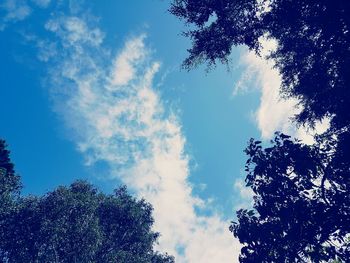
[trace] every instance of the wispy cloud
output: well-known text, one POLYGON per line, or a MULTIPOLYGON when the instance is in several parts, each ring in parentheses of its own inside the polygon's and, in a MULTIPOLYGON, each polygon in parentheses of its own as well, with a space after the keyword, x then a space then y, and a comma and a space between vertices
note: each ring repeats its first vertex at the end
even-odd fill
POLYGON ((112 85, 119 86, 126 85, 135 77, 136 69, 137 65, 144 60, 147 55, 146 50, 144 45, 144 41, 145 35, 143 35, 133 41, 129 41, 125 46, 123 50, 118 56, 115 61, 112 76, 112 85))
POLYGON ((23 20, 28 17, 31 13, 31 9, 28 5, 26 1, 22 0, 6 0, 1 4, 0 5, 0 10, 2 11, 3 15, 0 19, 0 30, 3 30, 7 25, 9 23, 15 22, 23 20))
POLYGON ((244 208, 245 209, 252 208, 253 206, 253 199, 254 193, 250 187, 247 187, 245 182, 243 178, 241 179, 239 179, 235 180, 234 185, 234 190, 237 191, 238 191, 238 195, 240 196, 240 202, 233 208, 236 210, 244 208))
POLYGON ((261 88, 261 93, 260 104, 254 116, 262 137, 265 139, 271 138, 276 130, 289 133, 292 127, 291 126, 290 118, 298 112, 296 106, 298 101, 293 99, 287 100, 282 100, 279 91, 281 83, 281 77, 278 71, 273 68, 273 62, 264 58, 270 51, 275 49, 277 42, 271 41, 261 41, 263 46, 262 57, 257 56, 253 51, 244 51, 241 56, 241 63, 247 67, 241 79, 237 83, 234 92, 236 94, 241 91, 243 91, 253 85, 261 88))
POLYGON ((56 36, 56 40, 52 46, 57 48, 55 57, 48 56, 50 63, 51 94, 55 104, 55 108, 68 127, 78 148, 85 155, 87 166, 99 161, 107 162, 111 169, 111 176, 117 177, 137 192, 139 196, 144 197, 154 205, 155 230, 162 232, 158 249, 176 255, 177 262, 201 263, 224 262, 237 262, 240 245, 232 236, 228 230, 229 223, 211 208, 208 201, 192 195, 192 185, 187 181, 190 173, 189 158, 184 149, 186 141, 178 117, 170 110, 166 109, 159 92, 155 89, 154 78, 161 66, 159 61, 153 61, 150 52, 146 46, 144 34, 128 38, 122 49, 113 56, 110 51, 102 47, 104 34, 99 28, 80 18, 72 16, 64 16, 52 19, 46 23, 46 28, 56 36))
POLYGON ((42 8, 46 8, 50 4, 51 0, 34 0, 30 1, 26 0, 4 0, 3 3, 0 3, 0 31, 4 30, 6 28, 8 24, 13 23, 24 20, 30 16, 33 10, 32 6, 31 8, 31 3, 42 8))
POLYGON ((263 139, 268 139, 272 137, 275 131, 281 131, 285 133, 290 134, 300 139, 309 144, 313 143, 313 134, 324 132, 328 126, 328 120, 317 123, 315 130, 298 127, 292 122, 292 118, 302 110, 298 104, 298 100, 293 98, 287 99, 282 99, 280 93, 281 81, 281 77, 277 69, 273 67, 273 61, 266 59, 266 56, 277 47, 277 42, 270 39, 268 40, 263 38, 261 39, 262 49, 261 56, 257 56, 253 51, 244 51, 241 55, 241 62, 246 68, 240 80, 237 81, 233 94, 236 95, 241 92, 244 92, 252 87, 259 87, 261 90, 260 104, 254 115, 254 118, 260 131, 263 139))
POLYGON ((32 2, 33 2, 38 6, 42 8, 46 8, 50 5, 51 1, 52 0, 32 0, 32 2))

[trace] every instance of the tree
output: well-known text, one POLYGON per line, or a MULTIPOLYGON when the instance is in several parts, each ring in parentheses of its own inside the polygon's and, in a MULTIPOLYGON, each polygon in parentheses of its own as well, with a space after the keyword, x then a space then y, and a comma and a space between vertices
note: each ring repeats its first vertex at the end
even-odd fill
POLYGON ((174 0, 169 11, 192 27, 184 35, 192 39, 192 47, 183 65, 188 69, 206 61, 210 68, 218 62, 229 63, 229 57, 233 46, 245 45, 259 55, 261 51, 261 38, 273 39, 277 41, 277 48, 269 55, 282 78, 280 90, 282 98, 299 98, 301 111, 294 119, 296 124, 314 127, 315 122, 324 118, 329 118, 331 122, 329 130, 321 136, 316 136, 316 144, 309 146, 278 132, 270 147, 263 148, 260 141, 251 140, 246 150, 248 156, 246 184, 255 192, 253 210, 241 210, 237 212, 238 222, 233 222, 230 229, 243 245, 240 257, 240 262, 317 262, 335 260, 350 262, 350 248, 347 239, 350 234, 349 216, 350 212, 350 112, 348 108, 350 101, 349 79, 350 75, 350 2, 341 0, 260 0, 174 0))
POLYGON ((5 141, 0 139, 0 220, 4 213, 6 213, 9 208, 14 201, 19 197, 19 193, 21 188, 21 185, 19 176, 15 174, 14 167, 10 159, 10 153, 7 148, 5 141))
POLYGON ((346 239, 350 231, 350 219, 348 215, 350 211, 349 186, 349 178, 348 174, 349 160, 342 171, 337 162, 337 168, 332 167, 333 160, 329 156, 329 147, 334 147, 335 141, 330 142, 326 145, 319 145, 320 141, 311 147, 294 140, 283 134, 278 133, 273 141, 271 147, 263 148, 260 141, 251 140, 246 152, 249 158, 246 165, 247 176, 246 181, 255 193, 254 202, 254 210, 241 210, 237 211, 238 223, 234 222, 230 228, 236 237, 245 245, 241 252, 240 262, 327 262, 333 259, 340 259, 347 263, 350 259, 350 246, 346 239), (346 177, 340 175, 345 171, 346 177))
POLYGON ((217 61, 228 63, 230 54, 233 46, 245 45, 259 54, 261 47, 260 41, 262 37, 278 40, 278 47, 271 55, 275 62, 275 67, 280 71, 282 78, 281 92, 283 96, 299 98, 303 110, 297 117, 297 121, 303 124, 307 123, 313 125, 315 121, 327 116, 334 116, 333 123, 338 128, 349 124, 350 116, 348 109, 348 104, 350 100, 350 93, 347 86, 350 80, 350 69, 349 65, 350 49, 350 2, 342 0, 260 0, 174 0, 170 9, 171 13, 182 19, 193 28, 183 34, 192 40, 192 47, 189 51, 189 56, 184 62, 184 68, 190 68, 204 62, 214 66, 217 61))
MULTIPOLYGON (((108 195, 101 192, 85 181, 76 181, 68 187, 62 186, 42 196, 29 196, 13 199, 12 207, 2 219, 0 227, 1 240, 0 247, 2 262, 29 262, 59 262, 104 263, 109 262, 134 263, 174 263, 173 257, 157 253, 153 248, 159 234, 152 231, 153 220, 152 215, 152 206, 143 199, 137 200, 129 195, 125 187, 117 188, 113 194, 108 195)), ((2 151, 5 161, 1 162, 1 169, 6 169, 14 174, 13 166, 9 158, 4 142, 2 140, 2 151)), ((17 184, 9 184, 8 193, 18 193, 19 177, 15 176, 17 184)), ((8 180, 3 176, 9 173, 1 173, 1 180, 8 180)), ((6 187, 3 183, 0 187, 6 187)))
MULTIPOLYGON (((19 197, 21 186, 20 180, 19 176, 15 174, 14 167, 10 159, 10 153, 7 149, 6 144, 4 140, 0 140, 0 229, 5 229, 6 220, 9 214, 13 211, 15 203, 19 197)), ((5 251, 2 250, 3 246, 3 243, 5 239, 3 231, 0 231, 0 259, 4 257, 5 251)))

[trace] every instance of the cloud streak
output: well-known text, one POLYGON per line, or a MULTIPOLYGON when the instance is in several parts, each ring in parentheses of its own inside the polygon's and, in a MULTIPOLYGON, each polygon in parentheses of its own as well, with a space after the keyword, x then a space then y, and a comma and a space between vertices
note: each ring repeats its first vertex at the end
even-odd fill
POLYGON ((236 94, 247 89, 252 86, 258 86, 261 90, 260 104, 254 116, 259 130, 261 131, 262 138, 267 139, 272 137, 275 131, 279 130, 288 133, 290 132, 292 128, 290 118, 298 112, 296 106, 298 101, 293 99, 287 100, 282 100, 279 91, 281 83, 281 77, 278 71, 273 68, 273 61, 269 61, 263 57, 276 48, 277 43, 273 41, 268 41, 261 41, 262 45, 262 57, 257 56, 253 51, 244 51, 241 56, 241 63, 246 66, 245 72, 237 83, 234 92, 236 94))
POLYGON ((26 19, 32 14, 33 9, 31 6, 30 2, 31 2, 36 6, 43 8, 47 8, 51 1, 52 0, 34 0, 30 1, 26 0, 3 0, 3 1, 0 5, 0 14, 3 13, 0 16, 0 31, 4 30, 10 23, 14 23, 25 20, 26 19))
POLYGON ((31 9, 26 2, 27 1, 11 0, 6 0, 1 4, 0 5, 0 10, 2 11, 3 15, 0 19, 0 30, 4 30, 8 23, 11 23, 23 20, 28 17, 31 13, 31 9))
POLYGON ((271 39, 261 39, 261 43, 262 47, 261 56, 257 56, 253 51, 244 51, 241 55, 241 62, 246 68, 241 78, 236 83, 233 93, 235 95, 241 92, 245 92, 253 86, 258 87, 261 91, 260 104, 254 115, 254 118, 261 133, 262 139, 268 139, 272 137, 275 131, 281 131, 296 137, 308 144, 313 144, 313 135, 317 133, 319 134, 325 131, 329 126, 329 120, 325 120, 317 123, 314 130, 303 127, 298 127, 292 122, 292 118, 302 110, 298 104, 298 100, 294 98, 282 99, 280 95, 281 80, 281 76, 277 69, 273 67, 274 62, 265 58, 272 51, 277 47, 277 42, 271 39))
POLYGON ((161 233, 158 249, 175 255, 178 262, 198 263, 233 262, 238 259, 240 245, 231 235, 228 230, 229 222, 225 221, 214 209, 208 209, 209 202, 192 195, 192 185, 187 181, 190 173, 189 158, 184 149, 186 142, 179 119, 172 111, 168 113, 159 93, 154 87, 154 78, 161 66, 160 61, 152 61, 151 52, 146 48, 144 34, 129 38, 122 49, 114 56, 102 46, 104 34, 99 28, 80 18, 72 16, 55 17, 47 22, 45 28, 56 36, 56 42, 50 46, 63 51, 52 50, 59 56, 46 58, 51 61, 50 74, 51 92, 56 110, 70 130, 78 149, 85 155, 87 165, 92 165, 98 161, 104 161, 110 166, 112 177, 117 177, 137 192, 139 196, 145 197, 154 206, 155 230, 161 233))

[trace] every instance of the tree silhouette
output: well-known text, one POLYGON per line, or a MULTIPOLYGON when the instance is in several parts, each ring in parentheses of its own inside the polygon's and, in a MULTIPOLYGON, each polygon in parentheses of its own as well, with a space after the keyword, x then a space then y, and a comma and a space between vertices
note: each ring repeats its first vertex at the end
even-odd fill
POLYGON ((349 88, 350 76, 350 2, 341 0, 261 0, 174 0, 170 9, 171 13, 183 20, 191 28, 183 34, 192 40, 192 46, 183 66, 188 69, 202 63, 207 63, 209 68, 217 63, 228 63, 233 46, 244 45, 260 55, 262 38, 276 40, 277 48, 267 57, 273 60, 275 68, 280 72, 282 80, 280 89, 281 97, 298 99, 301 110, 294 120, 297 125, 303 125, 313 128, 316 121, 329 117, 330 127, 326 133, 315 137, 316 143, 310 146, 306 145, 283 134, 277 133, 270 147, 263 148, 260 141, 251 140, 246 150, 248 157, 246 168, 247 174, 246 183, 255 193, 253 210, 241 210, 237 212, 238 222, 233 222, 230 229, 243 245, 240 257, 240 262, 317 262, 333 260, 350 262, 350 250, 348 238, 350 234, 350 112, 347 107, 350 103, 350 92, 349 88))
POLYGON ((237 214, 239 223, 235 222, 229 227, 236 237, 245 245, 241 252, 240 262, 327 262, 332 259, 338 258, 348 262, 350 258, 350 247, 346 237, 350 231, 350 219, 348 215, 350 210, 349 187, 349 161, 347 157, 346 165, 339 167, 338 161, 334 162, 334 158, 329 156, 329 148, 334 148, 336 141, 329 141, 325 146, 322 139, 312 146, 307 146, 279 132, 271 143, 272 147, 262 148, 261 142, 252 140, 246 150, 249 158, 246 165, 247 176, 246 180, 247 186, 251 187, 255 194, 254 201, 254 210, 239 210, 237 214))
POLYGON ((278 40, 278 47, 271 55, 275 62, 276 68, 281 72, 282 80, 281 94, 286 97, 295 97, 301 100, 302 111, 297 118, 298 122, 312 124, 326 116, 338 116, 332 120, 338 128, 349 124, 349 117, 348 104, 350 97, 350 93, 347 87, 350 76, 350 70, 348 66, 350 54, 350 14, 350 2, 342 0, 272 0, 174 0, 169 11, 193 27, 184 34, 192 40, 192 47, 189 51, 189 56, 184 62, 184 68, 190 68, 204 62, 214 66, 217 61, 229 63, 229 56, 234 46, 245 45, 259 54, 261 47, 260 41, 262 37, 278 40))
POLYGON ((117 188, 113 194, 107 195, 101 192, 91 185, 83 181, 76 181, 68 187, 62 186, 42 196, 19 197, 20 180, 19 176, 15 175, 13 165, 10 160, 4 141, 0 141, 0 170, 3 171, 0 175, 2 195, 6 197, 8 201, 1 203, 0 240, 0 262, 15 263, 55 262, 104 263, 108 262, 135 263, 174 263, 173 257, 155 252, 154 246, 159 234, 152 231, 153 220, 152 215, 152 206, 144 200, 137 200, 129 195, 125 187, 117 188))

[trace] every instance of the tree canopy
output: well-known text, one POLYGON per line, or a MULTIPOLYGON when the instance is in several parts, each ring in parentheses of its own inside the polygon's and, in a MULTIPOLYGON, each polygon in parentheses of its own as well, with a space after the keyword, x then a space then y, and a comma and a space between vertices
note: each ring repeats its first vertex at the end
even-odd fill
POLYGON ((296 124, 314 127, 316 121, 326 118, 330 118, 330 128, 323 134, 315 137, 316 144, 307 145, 284 134, 278 132, 269 147, 263 147, 261 142, 251 139, 245 152, 249 157, 246 164, 246 183, 255 193, 253 209, 242 209, 237 212, 238 221, 232 223, 230 229, 243 245, 239 262, 327 262, 331 260, 350 262, 350 218, 350 112, 348 108, 350 104, 350 37, 349 33, 350 21, 350 2, 341 0, 181 0, 173 0, 170 12, 186 22, 190 29, 183 34, 192 40, 192 46, 189 50, 189 56, 184 62, 184 67, 188 69, 204 62, 213 67, 217 62, 228 63, 233 46, 244 45, 261 55, 261 39, 274 39, 277 43, 277 48, 267 57, 272 60, 282 79, 280 90, 282 98, 297 98, 300 102, 301 111, 294 119, 296 124))
POLYGON ((166 254, 160 254, 153 249, 159 234, 152 231, 153 220, 152 215, 152 206, 143 199, 139 200, 129 195, 125 187, 121 187, 115 190, 114 194, 106 195, 85 181, 76 181, 68 187, 62 186, 42 196, 20 196, 20 178, 15 173, 4 141, 0 141, 0 176, 1 184, 0 245, 0 258, 1 262, 15 263, 48 262, 86 263, 90 262, 99 263, 113 262, 128 263, 173 263, 174 259, 166 254))
POLYGON ((350 167, 348 155, 341 160, 336 160, 328 153, 336 144, 335 140, 328 141, 326 146, 320 138, 314 146, 305 145, 279 132, 272 142, 271 147, 263 148, 260 141, 252 140, 246 150, 248 158, 246 165, 247 176, 246 178, 247 186, 251 187, 255 194, 254 201, 254 210, 241 209, 237 212, 238 222, 234 222, 230 229, 239 240, 245 245, 241 252, 240 262, 327 262, 334 259, 340 259, 347 263, 350 259, 350 245, 347 239, 350 232, 349 166, 350 167))
POLYGON ((313 125, 316 120, 320 120, 326 116, 334 116, 333 121, 338 128, 349 124, 350 114, 348 110, 348 104, 350 100, 350 93, 347 87, 350 79, 350 67, 348 66, 350 54, 350 2, 342 0, 259 0, 174 0, 169 11, 193 27, 184 33, 192 40, 192 46, 189 50, 189 56, 184 62, 184 67, 190 68, 204 62, 214 66, 217 61, 228 63, 233 46, 244 45, 260 54, 261 48, 261 37, 276 39, 278 44, 277 49, 270 55, 274 60, 276 68, 280 71, 282 78, 281 94, 286 97, 294 97, 298 98, 303 109, 297 118, 298 122, 313 125))
POLYGON ((15 174, 14 167, 10 159, 9 152, 6 147, 5 141, 0 139, 0 216, 7 212, 8 208, 12 206, 11 205, 14 200, 19 197, 20 190, 21 188, 21 184, 19 176, 15 174))

